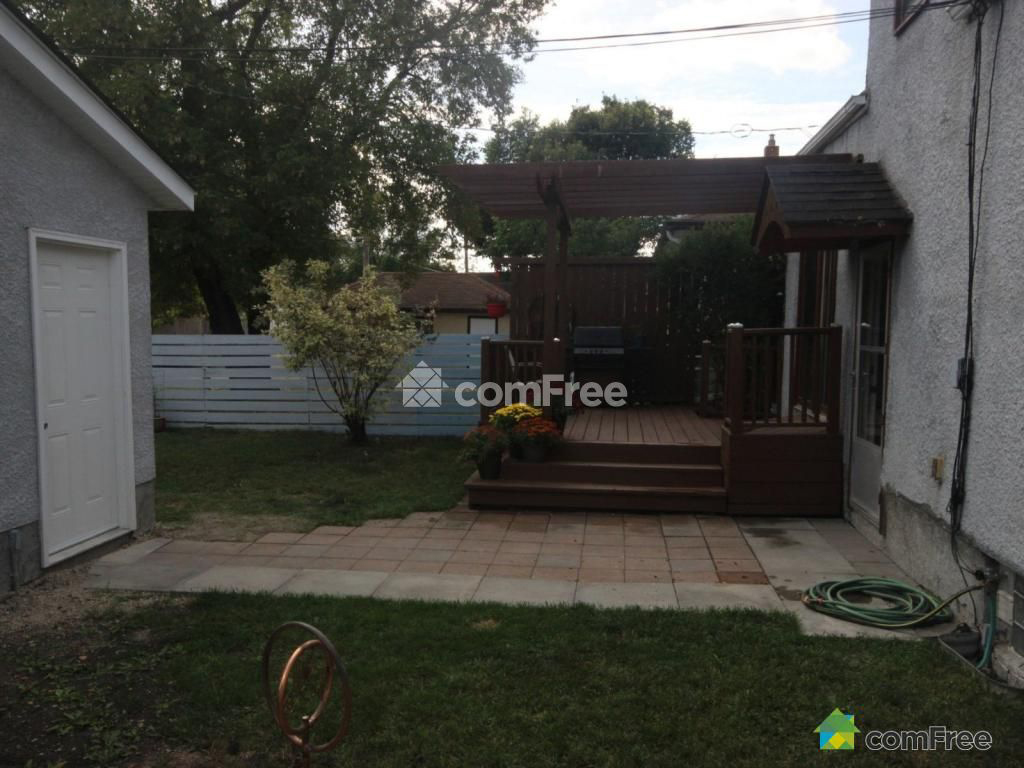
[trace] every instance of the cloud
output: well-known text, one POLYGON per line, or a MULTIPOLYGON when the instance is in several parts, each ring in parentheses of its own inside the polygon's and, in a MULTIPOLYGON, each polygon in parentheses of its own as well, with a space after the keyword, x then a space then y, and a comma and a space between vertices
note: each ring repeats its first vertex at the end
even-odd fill
MULTIPOLYGON (((687 117, 696 131, 730 129, 743 123, 756 127, 821 125, 851 94, 863 87, 863 52, 846 41, 866 32, 866 24, 830 26, 787 32, 722 38, 644 47, 542 54, 522 66, 524 77, 516 92, 516 109, 529 109, 543 120, 564 119, 574 105, 597 104, 605 93, 624 98, 643 98, 672 108, 677 117, 687 117)), ((864 9, 866 0, 763 0, 757 4, 735 0, 557 0, 536 25, 539 39, 701 27, 775 19, 790 19, 864 9)), ((697 154, 704 157, 761 154, 767 135, 755 133, 743 140, 730 136, 697 136, 697 154)), ((797 151, 813 133, 811 129, 777 136, 785 154, 797 151)), ((591 43, 552 43, 559 47, 591 43)))
MULTIPOLYGON (((581 72, 588 78, 599 78, 610 87, 633 82, 640 75, 652 86, 681 80, 704 81, 728 73, 742 73, 752 67, 779 75, 796 71, 828 72, 839 68, 849 60, 851 52, 834 25, 794 31, 692 40, 640 47, 539 54, 531 68, 581 72)), ((765 0, 755 3, 715 0, 683 0, 644 2, 637 0, 559 0, 540 20, 537 30, 539 38, 594 35, 621 32, 685 29, 776 19, 790 19, 836 13, 835 5, 820 0, 765 0)), ((565 46, 588 45, 592 43, 569 43, 565 46)), ((556 42, 542 47, 561 47, 556 42)), ((634 42, 626 39, 606 43, 634 42)))

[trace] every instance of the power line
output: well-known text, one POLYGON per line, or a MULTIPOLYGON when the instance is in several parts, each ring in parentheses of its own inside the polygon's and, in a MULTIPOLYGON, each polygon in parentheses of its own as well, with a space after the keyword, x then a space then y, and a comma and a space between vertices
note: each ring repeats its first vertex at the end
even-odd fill
MULTIPOLYGON (((824 21, 833 21, 855 17, 859 20, 868 20, 873 15, 892 15, 892 11, 886 9, 866 10, 812 16, 778 19, 679 29, 566 37, 540 38, 533 40, 535 44, 597 41, 602 40, 674 35, 725 31, 756 27, 786 25, 824 21)), ((140 47, 123 46, 119 50, 132 51, 229 52, 238 52, 238 47, 196 46, 162 46, 140 47)), ((255 46, 247 50, 260 53, 319 52, 329 50, 328 46, 255 46)), ((472 48, 487 44, 467 42, 461 43, 432 44, 431 47, 472 48)), ((370 50, 379 46, 367 45, 339 44, 334 47, 338 50, 370 50)), ((104 46, 73 49, 77 51, 98 50, 104 46)))
MULTIPOLYGON (((538 54, 641 47, 810 29, 869 21, 878 18, 892 18, 896 12, 894 6, 865 11, 781 20, 752 22, 677 30, 661 30, 633 33, 537 39, 534 44, 561 42, 583 42, 600 40, 689 34, 667 40, 651 40, 584 46, 564 46, 523 50, 495 44, 493 52, 505 54, 534 56, 538 54)), ((208 61, 207 57, 180 55, 177 50, 187 54, 211 53, 233 53, 235 56, 216 56, 215 61, 245 61, 251 64, 307 63, 308 55, 327 51, 327 47, 271 47, 250 49, 260 53, 277 53, 296 58, 261 58, 241 55, 237 48, 215 47, 190 48, 168 47, 93 47, 70 48, 74 55, 92 59, 178 61, 208 61), (92 53, 98 50, 132 51, 134 53, 92 53), (142 55, 138 52, 159 52, 159 55, 142 55)), ((447 53, 460 49, 488 48, 492 43, 461 43, 445 42, 419 46, 408 51, 447 53)), ((936 0, 920 9, 926 11, 969 4, 971 0, 936 0)), ((376 51, 379 46, 337 45, 335 51, 376 51)))

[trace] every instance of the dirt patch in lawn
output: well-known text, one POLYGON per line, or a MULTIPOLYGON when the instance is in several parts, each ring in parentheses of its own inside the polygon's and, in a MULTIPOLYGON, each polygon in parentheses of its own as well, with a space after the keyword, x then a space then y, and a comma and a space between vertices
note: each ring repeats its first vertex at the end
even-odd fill
POLYGON ((255 541, 267 532, 308 532, 316 526, 308 519, 291 515, 278 515, 268 514, 248 515, 241 513, 224 514, 215 512, 200 512, 187 521, 157 522, 154 531, 155 535, 170 538, 211 541, 239 541, 250 542, 255 541))

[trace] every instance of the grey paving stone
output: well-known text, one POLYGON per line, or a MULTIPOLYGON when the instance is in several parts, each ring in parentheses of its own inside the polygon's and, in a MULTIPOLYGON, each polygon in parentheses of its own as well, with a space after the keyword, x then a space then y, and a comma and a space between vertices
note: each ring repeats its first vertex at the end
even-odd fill
POLYGON ((811 610, 802 604, 786 601, 783 607, 797 617, 802 634, 816 636, 830 636, 909 640, 918 639, 919 635, 909 632, 886 630, 845 621, 811 610))
POLYGON ((461 602, 471 600, 480 583, 482 576, 458 574, 425 574, 398 572, 389 575, 374 593, 374 597, 392 599, 432 600, 461 602))
POLYGON ((812 523, 806 518, 760 517, 744 517, 735 519, 741 531, 760 528, 779 530, 814 530, 812 523))
POLYGON ((835 581, 856 578, 857 574, 845 573, 826 573, 799 571, 785 571, 783 572, 771 572, 766 574, 770 584, 774 587, 781 598, 787 601, 799 601, 802 592, 812 585, 825 581, 835 581))
POLYGON ((677 608, 678 604, 673 584, 667 583, 632 583, 594 582, 592 583, 579 583, 576 592, 576 602, 603 608, 623 608, 630 607, 651 608, 677 608))
POLYGON ((276 594, 308 594, 338 596, 371 596, 374 592, 391 573, 387 572, 326 570, 317 569, 300 570, 297 575, 277 590, 276 594))
POLYGON ((254 566, 242 567, 216 565, 195 576, 186 579, 176 585, 175 591, 187 592, 210 591, 272 592, 278 589, 297 574, 298 570, 254 566))
POLYGON ((209 566, 201 565, 156 565, 143 562, 137 562, 124 565, 111 565, 100 564, 94 565, 86 582, 86 588, 149 591, 173 591, 177 584, 204 571, 209 566))
POLYGON ((572 604, 576 590, 576 582, 534 579, 495 577, 485 577, 481 582, 473 598, 473 602, 495 602, 509 604, 558 605, 572 604))
POLYGON ((683 609, 711 609, 750 608, 771 611, 783 611, 782 603, 772 586, 766 585, 696 583, 690 582, 676 582, 675 586, 679 607, 683 609))
POLYGON ((747 542, 766 572, 802 571, 824 573, 855 573, 855 569, 847 559, 816 530, 792 530, 761 528, 748 528, 743 532, 747 542))
POLYGON ((96 563, 107 565, 125 565, 137 562, 147 555, 159 549, 171 541, 167 538, 153 538, 133 544, 110 553, 98 559, 96 563))

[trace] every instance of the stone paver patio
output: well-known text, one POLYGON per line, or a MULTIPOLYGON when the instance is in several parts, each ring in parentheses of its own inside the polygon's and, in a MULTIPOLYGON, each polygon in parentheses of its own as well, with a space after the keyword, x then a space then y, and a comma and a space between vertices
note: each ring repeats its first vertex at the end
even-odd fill
POLYGON ((792 518, 758 519, 684 515, 638 515, 603 513, 478 512, 458 508, 444 513, 417 513, 400 520, 373 520, 358 528, 325 526, 308 533, 268 533, 254 543, 152 539, 115 552, 96 562, 89 585, 96 588, 189 592, 215 590, 535 604, 587 604, 603 607, 690 608, 745 607, 794 612, 807 632, 892 635, 816 615, 798 603, 801 590, 824 579, 874 575, 907 579, 890 560, 845 521, 792 518))

